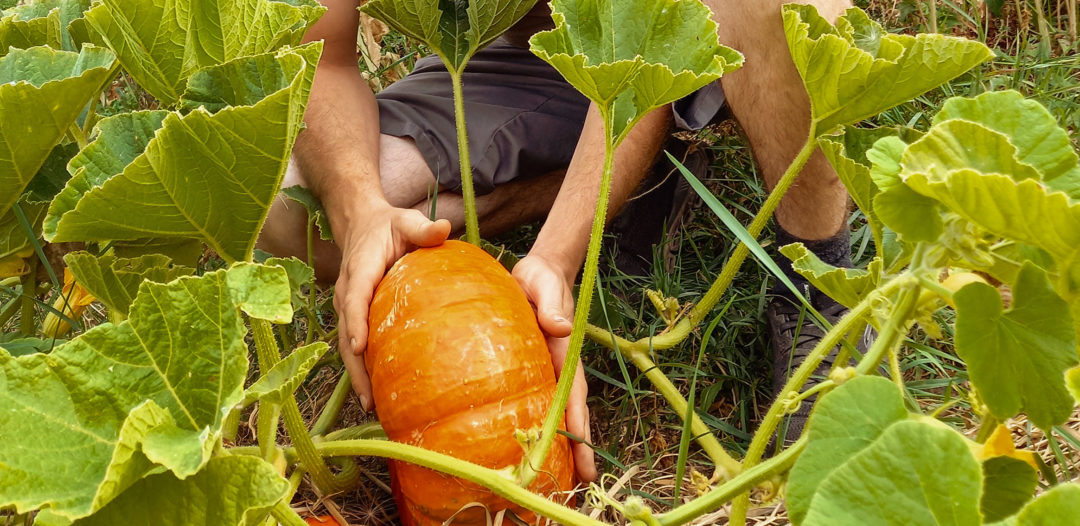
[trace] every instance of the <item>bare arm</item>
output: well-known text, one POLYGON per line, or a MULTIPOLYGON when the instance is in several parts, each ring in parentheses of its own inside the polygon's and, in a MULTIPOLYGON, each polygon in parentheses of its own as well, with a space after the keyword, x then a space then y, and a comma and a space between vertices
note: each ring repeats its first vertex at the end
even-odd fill
POLYGON ((359 21, 357 0, 321 0, 328 10, 306 35, 305 40, 324 40, 324 51, 315 75, 305 119, 307 127, 297 140, 293 155, 306 184, 324 204, 343 257, 333 299, 338 314, 339 350, 364 409, 372 409, 371 386, 361 356, 367 340, 367 313, 374 290, 387 268, 411 247, 439 245, 451 231, 449 221, 430 222, 420 211, 391 207, 383 192, 379 170, 379 132, 378 109, 374 97, 358 68, 355 43, 359 21))

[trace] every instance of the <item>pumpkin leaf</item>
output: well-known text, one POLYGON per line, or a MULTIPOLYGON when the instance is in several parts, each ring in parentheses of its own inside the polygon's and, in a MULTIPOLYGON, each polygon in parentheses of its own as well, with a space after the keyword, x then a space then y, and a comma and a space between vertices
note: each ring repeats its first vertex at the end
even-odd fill
MULTIPOLYGON (((249 260, 271 202, 280 188, 294 139, 301 129, 302 117, 321 46, 319 42, 281 51, 268 61, 267 56, 245 57, 236 62, 203 70, 192 79, 193 85, 201 85, 200 75, 210 77, 221 71, 245 72, 238 83, 270 78, 280 81, 276 91, 253 103, 248 99, 257 91, 236 90, 222 96, 238 104, 212 114, 201 107, 183 116, 168 112, 143 151, 119 173, 100 182, 88 169, 86 175, 76 175, 50 208, 44 231, 47 241, 88 241, 133 240, 155 237, 199 238, 229 262, 249 260)), ((134 128, 144 139, 160 114, 144 115, 134 128)), ((114 164, 100 174, 116 170, 114 164)), ((124 140, 116 137, 110 144, 124 140)))
POLYGON ((880 377, 858 377, 821 397, 808 424, 807 433, 809 441, 805 451, 796 462, 789 477, 787 503, 790 517, 795 524, 803 523, 820 484, 845 462, 875 442, 890 425, 908 418, 903 398, 894 384, 880 377))
POLYGON ((838 302, 850 308, 856 305, 877 286, 881 272, 882 262, 880 258, 873 259, 866 269, 841 268, 830 265, 822 261, 801 243, 792 243, 781 248, 780 252, 791 260, 793 269, 808 280, 816 288, 838 302))
POLYGON ((0 15, 0 55, 7 53, 9 47, 24 48, 42 45, 67 51, 78 51, 81 44, 87 40, 74 39, 68 28, 73 21, 82 17, 84 11, 90 6, 90 0, 32 0, 3 11, 0 15))
POLYGON ((53 50, 46 47, 35 47, 29 49, 12 51, 0 59, 0 186, 6 190, 0 194, 0 216, 4 215, 17 200, 53 150, 90 100, 100 92, 112 73, 113 55, 105 49, 88 47, 78 54, 53 50))
POLYGON ((292 304, 294 308, 299 308, 306 300, 306 295, 302 294, 301 289, 303 286, 311 284, 315 276, 314 270, 305 263, 294 257, 287 258, 268 258, 264 263, 267 265, 283 267, 288 275, 292 297, 292 304))
POLYGON ((261 524, 269 514, 272 507, 286 497, 289 485, 270 464, 258 458, 239 456, 214 457, 201 471, 181 481, 172 473, 156 474, 135 482, 129 489, 92 516, 73 522, 74 526, 112 525, 126 523, 151 524, 166 526, 232 526, 261 524))
POLYGON ((195 268, 173 265, 171 259, 163 255, 149 255, 138 258, 117 258, 111 254, 98 257, 86 252, 74 252, 64 256, 64 260, 80 285, 112 311, 127 317, 131 305, 143 281, 166 283, 179 277, 193 274, 195 268))
POLYGON ((968 525, 981 523, 979 505, 982 483, 982 472, 963 436, 936 420, 901 420, 887 427, 876 440, 831 471, 818 487, 802 524, 808 526, 863 523, 921 525, 968 525))
POLYGON ((48 2, 34 2, 13 7, 3 11, 0 15, 0 55, 6 54, 10 48, 16 48, 23 49, 38 46, 46 46, 56 49, 61 49, 62 43, 60 16, 60 10, 55 6, 60 2, 54 1, 48 2))
POLYGON ((832 25, 819 14, 815 7, 807 5, 788 5, 783 8, 784 26, 790 52, 810 97, 812 118, 819 133, 827 133, 839 126, 858 122, 918 96, 960 75, 994 56, 986 46, 976 41, 936 34, 905 35, 889 33, 858 8, 850 8, 832 25))
POLYGON ((307 209, 309 216, 314 215, 316 224, 318 227, 320 240, 333 241, 333 235, 328 217, 320 200, 306 188, 302 186, 296 185, 281 189, 281 194, 293 201, 302 205, 307 209))
POLYGON ((906 186, 900 176, 903 169, 901 163, 907 144, 897 137, 884 137, 876 142, 865 154, 872 163, 869 175, 880 192, 873 197, 873 207, 875 215, 889 228, 901 235, 908 242, 924 241, 929 242, 939 239, 945 230, 938 204, 933 200, 914 191, 906 186))
MULTIPOLYGON (((1041 178, 1051 189, 1063 191, 1075 198, 1080 197, 1080 165, 1067 133, 1045 107, 1036 101, 1024 98, 1018 91, 988 92, 973 98, 950 98, 933 119, 934 125, 955 119, 976 123, 1007 138, 1008 150, 1018 162, 1035 169, 1041 178)), ((965 153, 976 149, 980 152, 975 158, 983 159, 988 150, 993 151, 1003 147, 998 141, 986 147, 979 147, 977 137, 965 136, 965 153)), ((973 168, 977 169, 975 164, 968 164, 973 168)), ((1020 179, 1013 173, 1014 179, 1020 179)))
POLYGON ((43 507, 48 514, 72 520, 94 513, 150 471, 163 468, 182 478, 191 476, 206 464, 221 432, 224 415, 242 399, 242 389, 247 370, 246 328, 240 317, 240 310, 260 318, 279 319, 282 312, 290 312, 287 279, 281 268, 239 263, 230 269, 164 284, 143 282, 125 323, 99 325, 46 355, 36 354, 15 358, 0 350, 0 402, 7 410, 0 412, 0 436, 4 436, 4 448, 0 448, 0 488, 0 506, 13 506, 22 513, 43 507))
POLYGON ((1068 388, 1073 397, 1079 406, 1080 404, 1080 367, 1074 367, 1067 372, 1067 382, 1068 388))
POLYGON ((291 3, 268 0, 153 0, 140 3, 139 9, 132 9, 124 0, 100 0, 86 14, 86 19, 108 46, 114 50, 124 68, 146 90, 166 104, 176 103, 183 93, 189 78, 199 69, 224 63, 243 57, 267 53, 282 47, 299 45, 304 32, 325 11, 311 2, 291 3))
POLYGON ((1067 524, 1075 520, 1080 512, 1080 484, 1073 483, 1058 485, 1037 498, 1026 505, 1016 518, 1015 526, 1050 526, 1067 524))
POLYGON ((530 41, 532 51, 555 68, 571 84, 596 104, 613 125, 612 135, 618 143, 638 120, 651 110, 687 95, 741 66, 744 60, 742 54, 719 44, 716 27, 708 9, 698 1, 661 0, 554 0, 551 5, 555 29, 535 34, 530 41), (658 24, 640 22, 660 19, 661 14, 668 23, 658 24))
POLYGON ((495 39, 512 26, 533 8, 537 0, 371 0, 363 5, 359 10, 386 23, 396 30, 423 43, 441 57, 450 70, 460 72, 475 53, 495 39))
POLYGON ((986 523, 1002 520, 1017 513, 1033 496, 1038 484, 1037 470, 1022 460, 1005 456, 998 456, 986 460, 982 463, 983 475, 983 492, 980 504, 980 510, 986 523))
POLYGON ((1043 270, 1026 262, 1012 287, 1013 299, 1011 309, 1004 311, 998 290, 983 283, 969 284, 954 294, 957 313, 955 346, 958 354, 967 363, 971 380, 992 413, 1002 421, 1024 410, 1033 424, 1045 429, 1063 423, 1071 414, 1074 404, 1065 384, 1065 371, 1078 364, 1075 334, 1068 304, 1056 294, 1043 270))
POLYGON ((248 405, 257 400, 266 400, 274 404, 284 403, 304 381, 307 375, 329 348, 325 342, 317 342, 312 344, 298 348, 276 364, 245 391, 243 404, 248 405))

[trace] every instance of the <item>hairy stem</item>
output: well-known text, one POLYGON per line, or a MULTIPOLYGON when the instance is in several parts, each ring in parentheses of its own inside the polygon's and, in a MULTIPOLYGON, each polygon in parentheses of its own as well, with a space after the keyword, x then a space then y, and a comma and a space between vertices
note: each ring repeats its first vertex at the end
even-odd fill
POLYGON ((453 91, 457 137, 464 208, 466 227, 466 240, 470 243, 479 246, 480 240, 477 212, 466 126, 462 87, 461 70, 450 69, 453 91))
POLYGON ((544 422, 539 443, 529 453, 523 463, 519 476, 522 486, 528 486, 542 467, 553 442, 559 424, 564 421, 565 410, 579 360, 596 280, 601 239, 606 220, 613 168, 614 152, 616 145, 612 121, 612 104, 600 107, 604 125, 605 149, 603 169, 598 198, 587 251, 586 258, 575 309, 571 336, 554 397, 544 422))
MULTIPOLYGON (((294 397, 290 394, 282 405, 282 414, 288 434, 296 449, 301 462, 309 472, 316 486, 325 493, 332 493, 345 489, 344 481, 337 480, 317 452, 294 397)), ((261 374, 265 374, 281 359, 270 321, 251 318, 252 325, 261 374)))
POLYGON ((325 456, 378 456, 407 462, 432 469, 479 484, 491 490, 496 494, 514 503, 559 523, 571 526, 601 526, 605 523, 551 501, 544 497, 531 492, 519 486, 508 470, 493 470, 443 454, 406 444, 377 440, 345 440, 324 442, 317 444, 318 451, 325 456))
POLYGON ((344 405, 351 390, 351 384, 348 372, 344 370, 335 388, 311 430, 313 436, 325 435, 336 422, 339 414, 344 405))

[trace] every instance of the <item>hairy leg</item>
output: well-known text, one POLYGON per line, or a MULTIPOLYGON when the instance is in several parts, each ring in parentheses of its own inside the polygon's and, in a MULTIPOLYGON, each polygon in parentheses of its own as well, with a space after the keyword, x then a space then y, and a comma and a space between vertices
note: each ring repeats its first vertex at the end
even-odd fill
MULTIPOLYGON (((464 230, 464 213, 462 197, 458 194, 439 189, 434 177, 416 146, 411 140, 385 135, 380 136, 380 174, 384 193, 390 205, 401 208, 414 208, 428 214, 431 208, 430 195, 437 190, 436 217, 451 220, 456 235, 464 230)), ((561 185, 563 172, 557 172, 540 177, 501 185, 491 193, 477 198, 478 212, 482 235, 492 236, 521 224, 537 220, 546 215, 561 185)), ((258 248, 279 256, 293 256, 307 260, 307 212, 303 206, 279 195, 273 204, 257 244, 258 248)), ((320 280, 331 281, 336 279, 341 258, 340 250, 332 243, 319 240, 313 245, 316 274, 320 280)), ((303 175, 291 162, 282 186, 306 185, 303 175)))
MULTIPOLYGON (((809 101, 788 50, 783 29, 781 6, 791 0, 706 0, 718 23, 721 43, 735 48, 746 56, 746 66, 722 78, 724 90, 733 112, 748 136, 756 159, 770 188, 778 181, 805 141, 810 121, 809 101)), ((847 194, 835 173, 819 150, 812 157, 777 209, 775 216, 781 227, 795 237, 810 240, 828 239, 839 231, 848 215, 847 194)), ((825 18, 834 20, 851 4, 849 0, 811 0, 825 18)))

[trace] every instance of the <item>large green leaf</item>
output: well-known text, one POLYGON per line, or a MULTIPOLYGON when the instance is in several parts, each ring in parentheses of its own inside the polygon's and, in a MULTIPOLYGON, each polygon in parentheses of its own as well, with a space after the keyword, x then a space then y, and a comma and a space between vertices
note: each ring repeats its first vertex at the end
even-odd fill
POLYGON ((20 513, 43 507, 49 514, 72 519, 87 516, 106 504, 157 465, 183 478, 196 473, 206 462, 219 437, 224 415, 242 399, 242 388, 248 365, 245 327, 238 312, 275 321, 287 320, 291 313, 287 277, 281 268, 241 264, 197 278, 182 278, 169 284, 143 283, 128 320, 120 324, 101 324, 47 355, 37 354, 15 358, 0 350, 0 432, 0 467, 0 506, 14 506, 20 513))
POLYGON ((822 481, 812 500, 803 525, 870 524, 916 526, 932 526, 945 525, 968 526, 981 524, 979 508, 982 480, 982 473, 965 437, 937 421, 921 419, 900 421, 890 426, 870 445, 845 461, 822 481))
POLYGON ((810 97, 812 117, 819 133, 826 133, 838 126, 856 123, 924 93, 960 75, 993 56, 990 50, 979 42, 936 34, 924 34, 913 36, 888 33, 859 9, 851 8, 833 26, 818 13, 815 7, 804 5, 786 5, 784 9, 784 25, 790 52, 810 97))
POLYGON ((274 54, 249 57, 200 71, 191 81, 194 86, 209 85, 225 70, 237 84, 251 83, 270 93, 256 102, 250 100, 253 90, 220 91, 232 106, 212 113, 201 107, 183 116, 175 113, 166 113, 159 129, 143 151, 118 174, 98 183, 91 175, 74 178, 50 208, 44 232, 49 241, 87 241, 132 240, 154 237, 200 238, 229 261, 249 260, 259 231, 283 178, 293 143, 302 125, 302 117, 322 43, 312 43, 296 49, 285 49, 274 54), (275 78, 279 84, 273 93, 259 82, 275 78))
POLYGON ((117 258, 111 254, 98 257, 86 252, 74 252, 64 256, 64 260, 80 285, 112 311, 127 317, 131 305, 143 281, 165 283, 182 276, 193 275, 195 268, 173 265, 171 259, 163 255, 149 255, 138 258, 117 258))
POLYGON ((105 49, 88 47, 78 54, 58 51, 45 47, 36 47, 24 50, 15 50, 0 59, 0 185, 4 190, 0 195, 0 216, 6 213, 17 200, 50 154, 90 100, 101 91, 112 72, 113 55, 105 49))
POLYGON ((715 24, 708 9, 699 0, 553 0, 552 6, 555 29, 534 35, 530 41, 532 51, 555 68, 571 84, 599 106, 613 124, 613 136, 619 143, 632 125, 649 111, 687 95, 741 66, 743 55, 719 44, 715 24))
POLYGON ((875 257, 866 270, 836 267, 822 261, 801 243, 793 243, 780 248, 780 252, 791 260, 793 269, 808 280, 814 287, 838 302, 852 309, 867 295, 876 288, 880 277, 882 264, 881 259, 875 257))
POLYGON ((42 45, 69 51, 77 51, 82 39, 73 39, 68 29, 69 24, 82 16, 84 11, 89 7, 90 0, 31 0, 31 1, 4 11, 0 16, 0 55, 7 53, 9 47, 24 48, 42 45))
POLYGON ((1072 483, 1056 486, 1027 505, 1020 513, 1016 519, 1015 526, 1058 526, 1073 523, 1080 514, 1080 484, 1072 483))
POLYGON ((323 10, 306 2, 297 5, 269 0, 144 0, 136 9, 122 0, 100 0, 86 15, 87 20, 116 53, 125 70, 133 76, 142 87, 167 104, 177 103, 183 93, 188 79, 196 70, 243 57, 271 52, 283 46, 299 44, 305 30, 320 16, 323 10))
POLYGON ((965 219, 996 235, 1042 249, 1057 262, 1058 291, 1072 302, 1080 293, 1080 206, 1061 192, 1048 192, 1042 183, 1031 179, 1018 182, 1006 175, 982 174, 973 170, 962 169, 949 172, 945 181, 933 182, 920 178, 909 179, 920 193, 930 196, 965 219))
POLYGON ((512 26, 533 8, 537 0, 371 0, 361 7, 362 11, 385 22, 398 31, 423 43, 439 55, 451 70, 461 71, 473 55, 512 26))
MULTIPOLYGON (((1026 99, 1017 91, 987 92, 974 98, 953 98, 948 100, 934 118, 935 124, 957 119, 974 122, 1007 138, 1009 145, 1007 151, 1015 156, 1017 161, 1035 169, 1050 188, 1064 191, 1075 198, 1080 196, 1080 168, 1077 155, 1073 148, 1067 133, 1045 107, 1033 100, 1026 99)), ((994 151, 1003 146, 996 141, 987 146, 981 146, 974 135, 963 136, 965 152, 977 151, 980 159, 988 153, 1005 153, 994 151)))
POLYGON ((807 434, 809 441, 806 451, 800 456, 792 469, 788 482, 787 507, 792 521, 797 524, 802 523, 810 507, 820 484, 845 462, 874 443, 889 426, 908 417, 903 398, 894 384, 880 377, 859 377, 848 382, 821 398, 808 425, 807 434))
POLYGON ((74 526, 111 526, 121 524, 139 524, 165 526, 254 526, 260 524, 269 515, 270 509, 288 495, 288 484, 269 463, 254 457, 231 456, 215 458, 209 461, 203 470, 182 481, 170 473, 157 474, 138 481, 119 497, 91 516, 74 522, 74 526))
POLYGON ((62 45, 60 11, 56 6, 59 2, 54 0, 49 2, 34 2, 14 7, 0 13, 0 55, 6 54, 11 47, 23 49, 36 46, 48 46, 59 50, 62 45))
POLYGON ((1074 402, 1065 384, 1065 370, 1078 364, 1075 335, 1068 304, 1058 297, 1042 269, 1025 263, 1012 287, 1013 302, 1010 310, 1004 311, 999 293, 994 287, 981 283, 969 284, 954 295, 957 313, 955 346, 958 354, 967 363, 971 380, 992 413, 1003 421, 1024 410, 1033 424, 1045 429, 1063 423, 1072 412, 1074 402))
POLYGON ((67 165, 74 156, 79 152, 80 148, 78 144, 74 142, 60 144, 53 148, 38 172, 27 187, 25 195, 29 201, 39 203, 48 203, 61 191, 70 179, 71 175, 67 169, 67 165))

